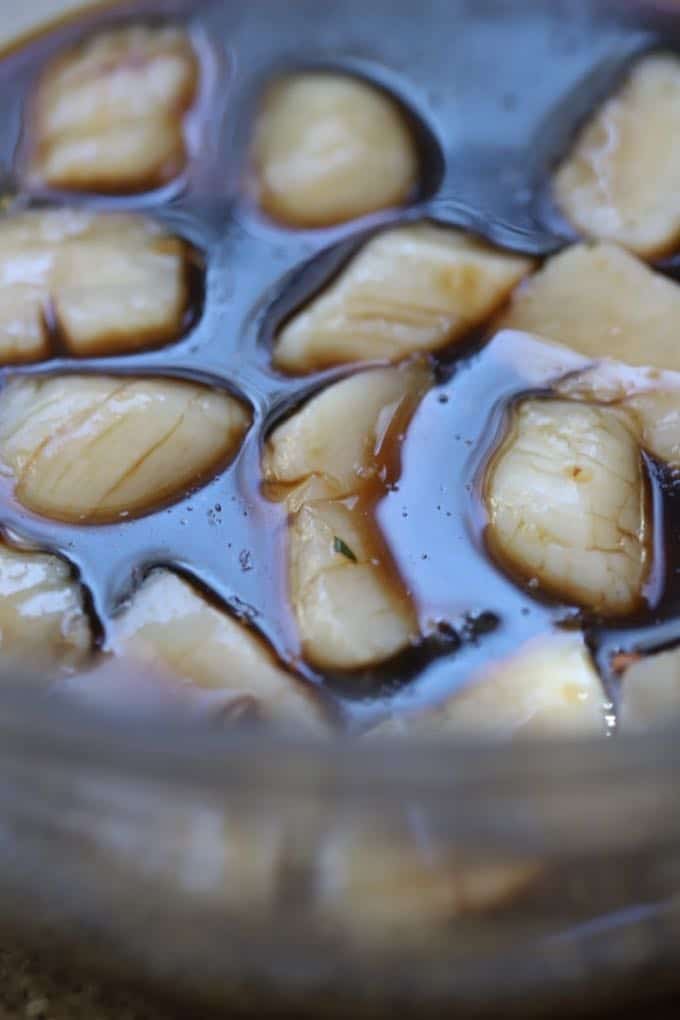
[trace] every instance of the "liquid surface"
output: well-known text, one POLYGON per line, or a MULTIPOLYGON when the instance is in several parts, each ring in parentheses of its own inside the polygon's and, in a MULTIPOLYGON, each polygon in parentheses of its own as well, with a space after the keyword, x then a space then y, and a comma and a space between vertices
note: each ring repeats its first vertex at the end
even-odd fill
MULTIPOLYGON (((481 473, 518 399, 549 393, 560 375, 585 366, 577 355, 545 349, 521 338, 479 351, 466 326, 454 351, 444 346, 434 362, 436 378, 388 456, 395 468, 354 512, 370 514, 377 530, 365 551, 389 563, 390 589, 402 591, 415 621, 415 637, 381 662, 319 667, 304 658, 287 576, 288 508, 263 489, 262 448, 267 438, 318 390, 357 370, 355 365, 297 380, 278 374, 271 362, 274 340, 282 324, 312 301, 371 237, 371 228, 403 221, 395 212, 326 230, 290 231, 261 219, 241 187, 253 128, 253 96, 260 93, 256 70, 269 69, 286 49, 337 63, 337 53, 352 51, 353 41, 325 31, 296 10, 269 35, 262 34, 260 22, 216 4, 183 24, 193 37, 202 32, 212 45, 198 53, 204 75, 222 45, 247 56, 241 76, 220 78, 232 117, 216 104, 212 137, 182 191, 145 197, 164 229, 206 253, 205 309, 183 336, 167 349, 100 359, 90 354, 82 363, 84 373, 117 377, 157 375, 230 390, 252 411, 252 423, 229 466, 211 467, 198 489, 181 453, 175 456, 173 504, 139 520, 106 516, 97 528, 73 526, 71 509, 51 507, 55 521, 47 521, 39 485, 30 499, 3 497, 2 522, 11 534, 60 553, 80 571, 106 639, 117 613, 150 567, 163 565, 185 573, 268 638, 283 664, 335 694, 349 719, 360 725, 452 694, 489 662, 502 659, 558 624, 583 625, 590 645, 606 666, 613 648, 632 646, 660 619, 673 619, 673 584, 660 582, 647 606, 614 627, 566 601, 550 601, 493 562, 485 543, 481 473)), ((365 27, 390 24, 391 32, 381 32, 381 61, 364 60, 360 71, 397 100, 405 96, 421 136, 436 138, 437 146, 420 146, 422 180, 440 188, 432 199, 426 186, 414 217, 461 229, 473 227, 494 243, 519 253, 522 271, 532 256, 554 250, 561 238, 536 224, 532 186, 546 152, 534 143, 539 127, 604 58, 632 51, 647 38, 643 31, 612 19, 579 24, 567 46, 559 13, 521 3, 511 29, 523 45, 508 45, 508 27, 464 9, 470 26, 465 38, 429 39, 421 55, 408 40, 413 27, 384 3, 376 4, 365 27), (529 46, 536 57, 530 70, 520 55, 529 46), (533 76, 549 67, 537 90, 533 76)), ((59 50, 67 51, 96 20, 84 21, 51 40, 38 40, 0 65, 11 86, 11 103, 0 99, 7 165, 22 130, 15 113, 24 106, 35 76, 59 50)), ((674 492, 667 469, 651 458, 648 465, 650 509, 657 535, 652 573, 671 577, 674 549, 667 525, 675 511, 674 492)), ((359 554, 334 520, 330 526, 334 557, 359 554)), ((48 366, 56 381, 72 369, 65 355, 48 366)), ((30 379, 45 368, 39 365, 12 372, 30 379)), ((559 118, 566 141, 571 112, 559 118)))

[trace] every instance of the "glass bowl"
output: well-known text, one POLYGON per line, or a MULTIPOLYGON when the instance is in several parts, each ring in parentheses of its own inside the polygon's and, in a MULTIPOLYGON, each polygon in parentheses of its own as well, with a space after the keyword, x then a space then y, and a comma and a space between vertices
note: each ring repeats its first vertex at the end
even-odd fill
MULTIPOLYGON (((116 719, 69 706, 11 678, 0 695, 0 901, 4 928, 21 938, 132 979, 146 980, 171 994, 251 1012, 288 1008, 296 1014, 435 1012, 443 1008, 492 1015, 558 1013, 649 999, 680 987, 680 726, 651 734, 599 741, 519 744, 364 742, 346 737, 316 745, 250 731, 233 735, 187 722, 116 719)), ((676 30, 679 19, 670 3, 648 4, 649 14, 676 30)), ((597 3, 564 3, 565 17, 581 17, 597 3)), ((511 16, 502 4, 479 0, 496 19, 511 16)), ((619 9, 640 16, 641 4, 621 3, 619 9)), ((413 7, 413 17, 427 16, 428 4, 413 7)))

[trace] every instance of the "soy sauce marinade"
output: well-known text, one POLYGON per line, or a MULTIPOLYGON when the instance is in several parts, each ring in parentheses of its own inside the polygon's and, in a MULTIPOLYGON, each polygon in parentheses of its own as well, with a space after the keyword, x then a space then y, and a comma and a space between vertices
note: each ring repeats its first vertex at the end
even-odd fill
MULTIPOLYGON (((250 423, 225 472, 209 466, 195 486, 137 501, 132 510, 102 525, 56 513, 48 521, 15 498, 7 481, 2 516, 7 532, 62 554, 79 571, 105 632, 150 567, 161 565, 179 572, 213 600, 254 625, 289 669, 339 698, 347 719, 362 726, 387 714, 442 700, 494 662, 555 627, 585 631, 613 698, 617 689, 608 665, 613 649, 634 647, 658 620, 671 620, 676 606, 673 471, 646 456, 644 471, 655 535, 648 582, 649 608, 612 624, 523 583, 491 558, 485 543, 484 471, 518 400, 531 395, 550 396, 560 376, 586 367, 576 356, 539 348, 534 341, 506 335, 480 348, 513 286, 532 269, 529 259, 506 253, 507 265, 491 286, 484 261, 504 254, 487 249, 442 255, 444 268, 424 283, 451 300, 482 288, 474 310, 456 324, 437 306, 422 319, 416 304, 397 309, 395 330, 420 339, 412 345, 434 380, 404 418, 382 435, 369 483, 357 493, 325 492, 326 501, 352 500, 351 515, 365 542, 366 570, 375 568, 386 597, 409 606, 412 633, 403 648, 381 660, 354 668, 318 667, 302 654, 299 626, 290 602, 287 529, 291 513, 263 475, 263 447, 288 416, 290 420, 313 395, 371 368, 341 357, 284 374, 274 368, 281 331, 318 300, 363 252, 378 224, 417 223, 434 213, 442 236, 405 234, 398 256, 411 244, 448 245, 446 202, 455 203, 434 134, 411 106, 378 79, 376 84, 411 133, 417 173, 427 188, 403 188, 420 206, 399 210, 375 204, 376 219, 302 233, 270 222, 250 204, 238 204, 234 169, 212 159, 212 118, 236 66, 221 57, 212 20, 221 16, 207 11, 189 26, 198 79, 173 112, 186 120, 184 161, 171 161, 149 189, 149 177, 91 192, 79 177, 77 187, 36 188, 60 208, 77 199, 80 208, 155 216, 169 235, 186 240, 187 299, 179 327, 156 349, 117 354, 111 341, 102 346, 99 357, 73 360, 68 354, 51 292, 42 308, 53 360, 5 370, 6 377, 80 373, 127 378, 182 379, 234 396, 250 423), (428 207, 427 192, 444 175, 442 194, 428 207)), ((25 207, 37 185, 26 169, 35 112, 35 85, 48 60, 90 34, 127 23, 92 17, 65 27, 58 36, 35 40, 5 62, 26 119, 14 169, 18 192, 8 209, 25 207)), ((508 244, 534 253, 557 243, 506 224, 508 244)), ((358 551, 334 534, 332 553, 352 564, 358 551)), ((457 209, 455 216, 483 228, 482 213, 457 209)), ((358 316, 371 321, 371 295, 360 295, 358 316)), ((335 67, 330 73, 361 83, 354 68, 335 67)), ((488 219, 495 240, 505 228, 497 212, 488 219)), ((242 26, 233 26, 233 46, 250 38, 242 26)), ((153 11, 146 32, 168 23, 153 11)), ((252 103, 244 150, 258 108, 252 103)), ((343 120, 345 108, 332 106, 332 116, 343 120)), ((398 353, 408 360, 408 342, 398 353)))

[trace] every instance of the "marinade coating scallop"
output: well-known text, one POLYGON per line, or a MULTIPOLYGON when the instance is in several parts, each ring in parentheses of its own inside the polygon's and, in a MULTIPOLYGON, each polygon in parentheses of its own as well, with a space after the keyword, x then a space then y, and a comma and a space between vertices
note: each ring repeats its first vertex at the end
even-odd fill
POLYGON ((331 285, 285 325, 278 335, 274 351, 274 365, 287 372, 307 372, 353 361, 383 360, 395 361, 420 351, 436 350, 462 337, 492 313, 533 265, 531 259, 497 251, 483 241, 460 231, 424 222, 382 232, 367 243, 331 285))
POLYGON ((619 724, 622 732, 639 731, 665 724, 671 724, 680 718, 680 648, 647 656, 629 666, 622 677, 619 710, 619 724))
POLYGON ((616 616, 630 613, 643 604, 643 589, 651 564, 651 526, 646 507, 646 481, 637 439, 624 414, 610 408, 565 401, 527 399, 515 407, 510 427, 488 470, 484 494, 488 514, 487 541, 493 555, 503 565, 539 591, 605 615, 616 616))
POLYGON ((256 123, 253 150, 254 182, 261 206, 270 217, 295 227, 325 227, 408 201, 418 182, 419 160, 411 129, 397 103, 381 90, 355 76, 319 71, 290 75, 275 83, 265 94, 256 123))
POLYGON ((289 532, 289 581, 304 653, 308 659, 321 668, 354 669, 384 661, 418 638, 418 626, 413 606, 399 583, 387 573, 374 530, 366 519, 367 508, 350 499, 321 498, 305 501, 292 516, 289 532))
POLYGON ((389 553, 382 544, 373 519, 373 506, 394 466, 388 464, 418 403, 431 381, 431 371, 421 363, 402 367, 370 370, 333 385, 314 398, 272 433, 265 448, 264 473, 268 484, 278 497, 286 499, 290 512, 288 561, 290 590, 304 653, 309 661, 323 668, 355 669, 389 658, 419 637, 415 610, 393 573, 389 553))
POLYGON ((65 562, 54 555, 12 548, 0 542, 0 649, 5 667, 11 663, 29 666, 70 668, 81 666, 89 656, 92 646, 91 627, 84 607, 82 590, 65 562))
MULTIPOLYGON (((246 719, 252 715, 268 723, 286 725, 322 733, 329 727, 319 697, 313 689, 278 665, 263 640, 245 625, 212 604, 188 583, 169 570, 154 570, 135 593, 125 611, 113 622, 109 635, 110 650, 130 663, 152 668, 181 684, 188 698, 209 691, 212 709, 224 708, 225 720, 234 707, 237 711, 243 706, 246 719)), ((90 682, 96 684, 96 675, 90 682)))
POLYGON ((654 54, 640 61, 618 93, 606 101, 580 133, 572 150, 559 168, 555 178, 555 198, 563 213, 578 231, 587 236, 614 241, 645 257, 654 257, 672 249, 680 237, 680 144, 677 140, 680 133, 680 59, 674 54, 654 54))
POLYGON ((184 134, 184 117, 196 98, 199 74, 198 60, 187 34, 178 28, 133 26, 100 33, 59 56, 46 67, 31 103, 31 154, 28 172, 30 182, 64 190, 109 193, 131 193, 163 185, 174 179, 184 168, 187 158, 184 134))
POLYGON ((680 370, 680 350, 675 323, 680 317, 680 286, 650 269, 634 256, 615 245, 602 243, 591 246, 583 244, 576 245, 549 259, 544 267, 515 290, 508 311, 499 319, 498 328, 514 329, 540 335, 568 346, 588 357, 617 359, 632 365, 651 365, 663 369, 680 370))
POLYGON ((604 734, 607 728, 605 695, 581 634, 565 633, 535 639, 528 643, 516 654, 506 660, 492 663, 444 702, 431 708, 390 718, 371 731, 371 737, 429 737, 433 738, 483 736, 498 739, 539 739, 557 736, 584 736, 604 734))
POLYGON ((126 352, 175 340, 181 333, 189 299, 187 280, 188 246, 146 216, 97 214, 71 209, 28 212, 5 219, 0 223, 0 363, 38 360, 49 355, 55 331, 72 356, 91 356, 126 352))
POLYGON ((0 390, 0 470, 13 481, 16 500, 34 512, 65 521, 103 523, 147 511, 181 495, 187 488, 232 459, 250 423, 250 413, 231 395, 204 386, 167 379, 143 379, 72 375, 59 377, 13 378, 0 390))

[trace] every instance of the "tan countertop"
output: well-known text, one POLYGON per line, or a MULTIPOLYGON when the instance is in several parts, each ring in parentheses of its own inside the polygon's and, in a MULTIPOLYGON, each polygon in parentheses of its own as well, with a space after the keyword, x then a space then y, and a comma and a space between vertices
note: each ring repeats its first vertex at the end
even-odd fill
POLYGON ((52 970, 31 954, 15 947, 0 943, 0 1020, 181 1020, 200 1020, 193 1012, 179 1014, 169 1007, 153 1002, 147 995, 91 980, 89 976, 75 975, 59 969, 52 970))

